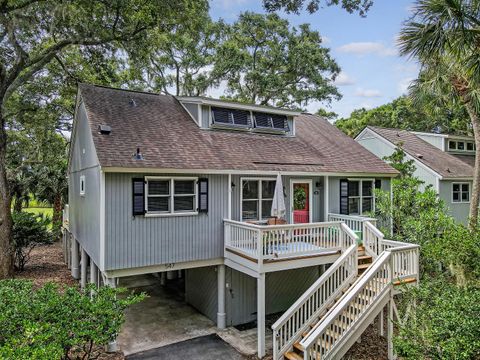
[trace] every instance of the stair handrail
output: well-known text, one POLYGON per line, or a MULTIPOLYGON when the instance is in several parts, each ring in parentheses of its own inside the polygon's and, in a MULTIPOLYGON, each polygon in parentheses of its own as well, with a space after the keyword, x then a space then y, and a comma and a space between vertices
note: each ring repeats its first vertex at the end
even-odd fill
POLYGON ((336 298, 340 295, 342 291, 350 286, 357 276, 357 246, 355 238, 354 243, 327 269, 315 283, 311 285, 299 299, 272 325, 273 335, 273 360, 280 359, 283 355, 294 343, 300 339, 303 332, 308 329, 311 324, 318 320, 317 317, 329 306, 334 303, 336 298), (327 289, 335 288, 329 295, 327 289), (335 287, 330 285, 335 284, 335 287))
POLYGON ((369 307, 373 306, 377 298, 390 288, 391 284, 390 251, 385 251, 380 255, 360 278, 358 282, 353 286, 325 316, 323 320, 314 328, 310 331, 304 339, 300 341, 300 345, 304 348, 304 359, 322 359, 324 355, 328 353, 335 344, 342 339, 345 333, 352 328, 352 324, 357 320, 367 311, 369 307), (356 301, 358 295, 366 289, 368 285, 380 286, 379 290, 375 298, 355 315, 355 320, 348 326, 344 330, 340 337, 330 343, 330 349, 324 352, 321 345, 318 348, 318 342, 319 338, 323 337, 329 328, 336 325, 334 324, 343 313, 344 310, 356 301), (376 285, 371 283, 377 275, 382 276, 384 281, 376 281, 376 285), (311 349, 316 346, 320 351, 320 356, 318 356, 318 349, 311 349))
POLYGON ((384 250, 383 246, 384 234, 373 224, 369 221, 366 221, 363 223, 362 242, 365 247, 367 253, 375 258, 381 254, 384 250))

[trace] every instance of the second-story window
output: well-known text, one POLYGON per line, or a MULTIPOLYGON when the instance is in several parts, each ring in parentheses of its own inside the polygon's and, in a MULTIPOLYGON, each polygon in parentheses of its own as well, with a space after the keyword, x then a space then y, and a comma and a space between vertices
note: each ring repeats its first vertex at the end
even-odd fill
POLYGON ((145 202, 146 214, 160 215, 193 213, 197 213, 197 193, 196 178, 174 178, 152 177, 146 177, 146 193, 145 202))
POLYGON ((453 183, 452 186, 452 202, 458 203, 465 202, 465 203, 470 201, 470 184, 468 183, 453 183))
POLYGON ((370 179, 351 179, 347 180, 345 179, 340 181, 340 210, 341 214, 352 215, 365 215, 373 211, 375 202, 374 192, 374 188, 381 188, 381 182, 370 179))

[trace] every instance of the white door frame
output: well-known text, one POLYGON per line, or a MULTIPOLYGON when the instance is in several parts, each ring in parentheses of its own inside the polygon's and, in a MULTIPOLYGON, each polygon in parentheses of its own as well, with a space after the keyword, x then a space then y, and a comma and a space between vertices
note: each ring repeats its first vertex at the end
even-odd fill
POLYGON ((294 222, 294 212, 293 214, 294 208, 293 193, 294 185, 297 184, 308 184, 309 202, 309 220, 310 224, 312 222, 313 214, 313 208, 312 179, 291 179, 290 182, 290 223, 293 224, 294 222))

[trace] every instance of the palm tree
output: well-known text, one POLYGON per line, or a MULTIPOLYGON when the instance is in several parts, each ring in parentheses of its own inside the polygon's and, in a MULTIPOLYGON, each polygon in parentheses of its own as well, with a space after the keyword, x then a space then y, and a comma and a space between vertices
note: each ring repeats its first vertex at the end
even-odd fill
POLYGON ((480 0, 417 0, 414 6, 414 15, 404 25, 399 38, 399 45, 401 54, 413 57, 419 61, 421 68, 419 79, 412 85, 417 95, 427 94, 452 100, 457 101, 464 106, 470 118, 476 145, 476 154, 472 193, 470 205, 470 213, 469 228, 476 228, 478 221, 478 210, 480 199, 480 52, 480 0))

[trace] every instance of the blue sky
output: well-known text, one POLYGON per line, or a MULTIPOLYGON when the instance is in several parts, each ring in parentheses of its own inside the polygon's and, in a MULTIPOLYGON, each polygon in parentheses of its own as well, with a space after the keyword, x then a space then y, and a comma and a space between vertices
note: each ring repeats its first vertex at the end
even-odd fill
MULTIPOLYGON (((304 23, 308 23, 324 37, 325 46, 329 47, 333 56, 342 69, 342 73, 337 80, 337 85, 343 97, 340 101, 334 101, 331 105, 314 103, 308 106, 309 112, 315 112, 320 106, 336 112, 342 117, 347 116, 355 109, 363 107, 372 108, 391 101, 405 92, 410 81, 415 78, 418 72, 418 66, 412 61, 398 55, 395 39, 401 29, 402 23, 411 15, 410 11, 413 1, 401 0, 375 0, 373 5, 366 18, 362 18, 356 14, 349 14, 339 7, 326 7, 313 14, 303 13, 297 15, 280 14, 291 22, 293 26, 304 23)), ((239 14, 244 11, 264 12, 260 0, 212 0, 210 13, 214 19, 222 18, 229 22, 235 21, 239 14)), ((222 89, 212 91, 212 96, 219 96, 222 89)))

